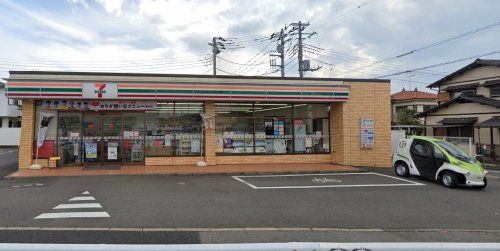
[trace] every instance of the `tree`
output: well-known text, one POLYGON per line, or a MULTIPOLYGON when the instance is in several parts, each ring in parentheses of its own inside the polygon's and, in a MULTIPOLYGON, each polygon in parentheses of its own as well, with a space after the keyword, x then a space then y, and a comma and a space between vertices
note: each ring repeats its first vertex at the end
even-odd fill
MULTIPOLYGON (((420 121, 417 117, 418 113, 415 109, 404 108, 397 113, 397 121, 399 125, 410 125, 421 126, 422 124, 421 119, 420 121)), ((423 131, 423 128, 412 128, 408 131, 406 128, 407 134, 410 134, 421 135, 423 131)))

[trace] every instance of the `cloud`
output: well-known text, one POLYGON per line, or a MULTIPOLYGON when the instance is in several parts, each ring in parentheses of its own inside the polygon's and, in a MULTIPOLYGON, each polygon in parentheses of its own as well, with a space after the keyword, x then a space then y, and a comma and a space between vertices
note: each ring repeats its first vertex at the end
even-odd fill
POLYGON ((123 0, 94 0, 98 3, 108 12, 117 16, 120 16, 122 13, 122 6, 124 2, 123 0))
MULTIPOLYGON (((304 51, 304 59, 310 59, 313 66, 322 65, 322 69, 315 72, 307 72, 306 76, 325 77, 350 77, 369 78, 499 49, 500 27, 494 28, 407 56, 377 64, 373 63, 484 25, 499 20, 496 10, 500 8, 500 2, 493 0, 468 1, 464 0, 447 1, 387 0, 372 1, 360 8, 366 0, 341 0, 337 1, 317 0, 298 1, 250 0, 163 1, 143 0, 70 0, 56 4, 28 0, 24 2, 0 1, 0 31, 4 36, 0 43, 5 52, 3 57, 15 60, 55 60, 68 62, 51 65, 56 69, 78 69, 79 62, 85 62, 86 66, 93 63, 108 71, 141 71, 158 72, 205 73, 209 67, 194 63, 211 51, 208 44, 213 36, 232 37, 247 37, 243 49, 226 50, 218 56, 236 63, 253 65, 244 66, 219 60, 218 67, 228 72, 240 74, 263 74, 271 70, 268 62, 276 44, 269 41, 253 41, 246 36, 267 35, 276 32, 293 22, 310 20, 310 25, 305 31, 319 33, 303 42, 310 45, 322 48, 321 52, 304 51), (135 69, 132 63, 139 60, 152 60, 158 64, 145 68, 143 63, 138 63, 135 69), (121 60, 123 64, 112 63, 121 60)), ((419 72, 400 75, 392 78, 393 91, 409 85, 421 88, 439 78, 439 74, 446 74, 468 63, 464 62, 419 72)), ((286 57, 288 76, 297 76, 296 59, 289 53, 286 57)), ((0 75, 6 76, 8 67, 2 66, 0 75)), ((297 36, 292 36, 287 46, 297 42, 297 36)))

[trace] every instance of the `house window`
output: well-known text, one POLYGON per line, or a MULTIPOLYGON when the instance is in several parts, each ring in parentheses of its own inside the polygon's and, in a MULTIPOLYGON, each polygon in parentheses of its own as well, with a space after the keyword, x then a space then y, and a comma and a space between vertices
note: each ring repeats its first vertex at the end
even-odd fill
POLYGON ((437 106, 435 105, 424 105, 423 107, 423 111, 425 111, 433 108, 437 106))
POLYGON ((473 136, 473 127, 471 126, 460 126, 456 127, 451 127, 447 128, 447 136, 450 137, 468 137, 472 138, 473 136))
POLYGON ((21 127, 21 119, 20 117, 16 117, 14 118, 9 118, 9 128, 17 128, 21 127))
POLYGON ((461 91, 456 91, 451 93, 452 98, 456 98, 460 96, 468 96, 475 95, 475 90, 463 90, 461 91))
POLYGON ((496 87, 494 87, 490 89, 490 96, 493 97, 500 97, 500 86, 496 87))

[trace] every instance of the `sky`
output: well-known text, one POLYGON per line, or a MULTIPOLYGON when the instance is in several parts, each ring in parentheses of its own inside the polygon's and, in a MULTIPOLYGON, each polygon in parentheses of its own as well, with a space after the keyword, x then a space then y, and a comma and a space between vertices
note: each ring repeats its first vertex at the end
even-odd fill
MULTIPOLYGON (((22 0, 16 1, 0 0, 0 77, 8 78, 8 70, 42 70, 212 74, 211 55, 212 49, 210 45, 213 37, 219 37, 218 42, 224 45, 217 59, 218 75, 251 75, 280 76, 279 67, 269 65, 279 63, 279 58, 275 58, 277 41, 270 36, 285 28, 286 39, 285 50, 286 76, 298 76, 297 65, 297 35, 290 24, 300 21, 310 24, 304 30, 304 59, 310 61, 311 69, 318 69, 306 72, 305 77, 359 78, 391 78, 391 92, 399 91, 403 88, 424 90, 427 85, 472 62, 474 56, 500 51, 500 24, 496 26, 400 57, 396 56, 500 21, 500 0, 340 0, 335 1, 317 0, 240 0, 236 1, 222 0, 185 1, 119 0, 22 0), (411 70, 452 61, 465 58, 466 60, 418 71, 411 70)), ((500 59, 500 52, 480 58, 500 59)))

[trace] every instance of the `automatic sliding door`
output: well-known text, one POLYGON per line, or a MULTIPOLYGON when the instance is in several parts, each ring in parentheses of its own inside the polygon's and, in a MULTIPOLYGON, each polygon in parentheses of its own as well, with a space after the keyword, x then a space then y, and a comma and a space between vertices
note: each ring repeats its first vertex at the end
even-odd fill
POLYGON ((121 163, 122 161, 122 118, 121 113, 108 113, 103 115, 102 119, 103 143, 103 162, 112 164, 121 163))
POLYGON ((98 114, 83 114, 83 124, 82 122, 83 130, 83 159, 85 164, 94 164, 98 165, 101 164, 101 139, 102 137, 101 132, 101 128, 102 122, 101 120, 102 116, 98 114))

